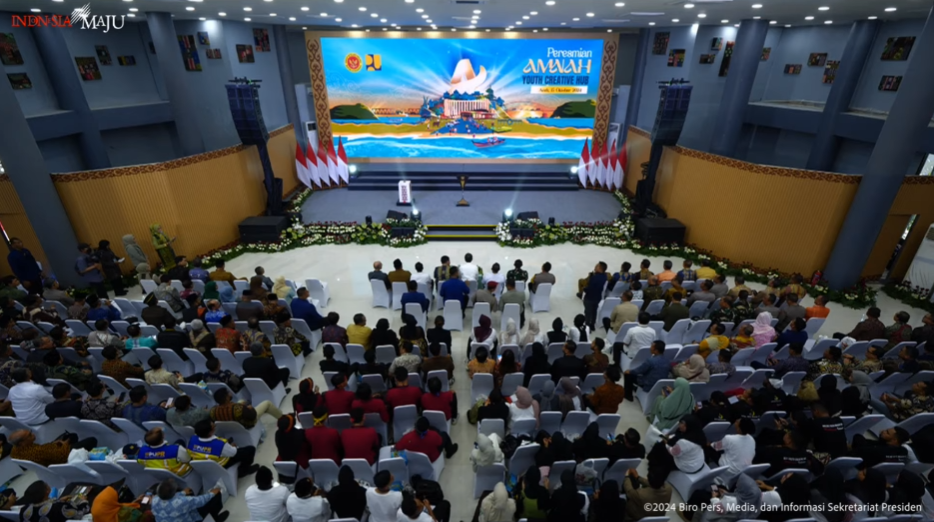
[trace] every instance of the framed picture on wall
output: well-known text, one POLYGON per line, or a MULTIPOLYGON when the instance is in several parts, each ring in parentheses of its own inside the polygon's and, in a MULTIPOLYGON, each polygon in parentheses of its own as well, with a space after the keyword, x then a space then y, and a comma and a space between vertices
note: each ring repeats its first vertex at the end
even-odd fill
POLYGON ((880 82, 878 90, 883 91, 897 91, 899 87, 902 80, 902 76, 883 76, 880 82))
POLYGON ((828 60, 825 66, 823 75, 822 79, 822 83, 827 84, 831 84, 834 82, 836 73, 840 63, 839 61, 832 60, 828 60))
POLYGON ((800 74, 802 69, 802 64, 786 64, 783 70, 784 74, 788 74, 795 75, 800 74))
POLYGON ((673 49, 669 52, 668 63, 668 67, 682 67, 684 63, 686 52, 684 49, 673 49))
POLYGON ((119 65, 124 66, 136 66, 136 61, 134 55, 128 55, 126 56, 118 56, 118 61, 119 65))
POLYGON ((207 49, 205 52, 207 60, 208 59, 214 59, 214 54, 213 49, 207 49))
POLYGON ((717 51, 721 50, 722 49, 723 39, 722 37, 713 37, 712 40, 710 50, 717 51))
POLYGON ((723 77, 727 76, 730 64, 734 46, 734 42, 728 41, 725 48, 719 71, 718 76, 723 77))
POLYGON ((885 61, 903 61, 907 60, 916 38, 912 36, 910 37, 898 37, 888 38, 882 54, 881 59, 885 61))
POLYGON ((32 89, 32 85, 31 81, 26 73, 8 73, 7 75, 11 85, 14 90, 32 89))
POLYGON ((667 48, 670 36, 670 32, 657 32, 654 38, 653 49, 652 53, 655 55, 663 55, 667 53, 667 48))
POLYGON ((185 68, 188 71, 202 71, 202 68, 196 47, 195 46, 195 40, 193 35, 177 35, 178 40, 185 68))
POLYGON ((771 51, 771 47, 766 47, 764 48, 763 48, 761 56, 760 61, 768 61, 771 51))
POLYGON ((23 58, 21 54, 13 34, 11 33, 0 33, 0 61, 4 65, 20 65, 24 64, 23 58))
POLYGON ((209 46, 210 44, 210 40, 209 36, 207 32, 197 32, 198 40, 199 44, 209 46))
POLYGON ((271 48, 267 29, 261 28, 254 28, 253 31, 254 43, 256 52, 270 52, 271 48))
POLYGON ((221 50, 219 49, 214 49, 214 58, 217 59, 221 59, 222 57, 221 50))
POLYGON ((700 57, 699 63, 702 64, 715 64, 716 54, 701 54, 700 57))
POLYGON ((238 58, 239 63, 254 63, 255 61, 253 49, 252 45, 237 44, 236 47, 238 58))
POLYGON ((112 59, 107 46, 101 45, 96 45, 95 49, 100 65, 104 66, 108 66, 112 65, 112 59))
POLYGON ((102 80, 102 77, 95 57, 75 57, 75 61, 78 69, 79 74, 84 81, 102 80))
POLYGON ((817 66, 822 67, 825 65, 827 57, 827 53, 810 53, 807 64, 809 66, 817 66))

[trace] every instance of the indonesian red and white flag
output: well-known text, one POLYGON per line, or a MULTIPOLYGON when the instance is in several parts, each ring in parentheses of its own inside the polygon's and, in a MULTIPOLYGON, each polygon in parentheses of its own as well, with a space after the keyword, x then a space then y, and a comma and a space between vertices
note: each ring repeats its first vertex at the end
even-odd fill
POLYGON ((608 169, 608 173, 607 188, 610 190, 617 190, 617 174, 619 170, 617 149, 615 139, 610 150, 609 161, 610 165, 608 169))
POLYGON ((587 185, 587 173, 589 168, 591 168, 591 157, 588 149, 589 139, 585 138, 585 143, 583 147, 579 161, 577 175, 578 173, 578 179, 581 186, 586 187, 587 185))
POLYGON ((341 179, 341 175, 333 142, 329 143, 327 148, 328 168, 332 180, 336 186, 340 186, 341 179))
POLYGON ((319 140, 318 149, 318 171, 321 178, 323 188, 324 187, 332 187, 332 181, 336 183, 338 181, 336 173, 331 172, 331 167, 329 164, 327 152, 327 147, 324 142, 319 140))
POLYGON ((305 155, 299 144, 296 144, 295 162, 296 164, 296 175, 300 182, 306 186, 310 187, 308 176, 308 172, 305 155))
POLYGON ((599 153, 600 151, 595 142, 591 142, 590 159, 587 170, 587 183, 584 185, 592 187, 595 186, 597 174, 600 167, 599 158, 599 153))
POLYGON ((595 188, 601 188, 605 187, 607 182, 609 165, 608 156, 609 155, 606 141, 604 141, 601 147, 598 159, 599 167, 597 171, 596 179, 594 184, 595 188))
POLYGON ((344 183, 349 183, 349 168, 345 151, 343 145, 342 139, 338 138, 337 164, 340 176, 344 183))
POLYGON ((322 187, 319 170, 317 157, 310 144, 307 146, 306 165, 310 187, 314 189, 317 189, 322 187))

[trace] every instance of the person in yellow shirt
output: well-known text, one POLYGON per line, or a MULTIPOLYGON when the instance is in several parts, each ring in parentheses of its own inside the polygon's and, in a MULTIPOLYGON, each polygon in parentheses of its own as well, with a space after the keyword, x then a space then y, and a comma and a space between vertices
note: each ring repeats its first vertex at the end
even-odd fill
POLYGON ((745 282, 743 276, 737 276, 734 278, 735 286, 729 290, 728 294, 736 299, 741 291, 746 290, 749 295, 754 295, 756 292, 744 284, 745 282))
POLYGON ((647 280, 655 274, 650 270, 649 270, 651 263, 648 259, 644 259, 640 265, 639 280, 647 280))
POLYGON ((165 469, 180 477, 186 476, 192 469, 190 465, 191 457, 184 445, 166 444, 163 429, 156 427, 148 431, 144 438, 145 445, 141 447, 137 456, 137 460, 144 468, 159 469, 165 469))
POLYGON ((403 265, 401 259, 395 259, 393 263, 394 270, 388 273, 388 278, 391 283, 397 282, 401 282, 406 283, 411 279, 411 272, 403 269, 403 265))
POLYGON ((353 316, 354 324, 347 327, 346 331, 348 340, 348 344, 358 344, 363 346, 368 350, 370 347, 370 341, 372 329, 366 326, 366 318, 361 312, 353 316))
POLYGON ((673 263, 669 260, 663 261, 663 266, 664 270, 660 273, 656 275, 658 279, 659 283, 668 281, 672 281, 676 276, 676 273, 672 271, 673 263))
POLYGON ((706 359, 712 352, 722 349, 728 349, 730 341, 724 334, 725 332, 725 326, 721 322, 712 327, 711 335, 703 340, 698 347, 697 353, 706 359))
POLYGON ((711 267, 712 261, 706 259, 702 261, 702 268, 695 270, 697 280, 706 279, 713 280, 715 276, 716 278, 717 272, 711 267))

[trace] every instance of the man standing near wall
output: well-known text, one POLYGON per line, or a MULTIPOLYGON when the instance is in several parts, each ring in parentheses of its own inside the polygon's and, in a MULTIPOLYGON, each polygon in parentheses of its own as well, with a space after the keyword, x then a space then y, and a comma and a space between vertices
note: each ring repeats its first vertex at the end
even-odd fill
POLYGON ((41 293, 41 271, 36 260, 30 251, 24 247, 23 241, 15 237, 10 239, 11 252, 8 255, 7 259, 11 269, 15 275, 29 292, 41 293))
POLYGON ((104 298, 109 297, 103 282, 104 281, 99 260, 93 255, 89 245, 85 243, 80 243, 78 247, 80 254, 75 263, 75 270, 91 288, 93 288, 99 297, 104 298))

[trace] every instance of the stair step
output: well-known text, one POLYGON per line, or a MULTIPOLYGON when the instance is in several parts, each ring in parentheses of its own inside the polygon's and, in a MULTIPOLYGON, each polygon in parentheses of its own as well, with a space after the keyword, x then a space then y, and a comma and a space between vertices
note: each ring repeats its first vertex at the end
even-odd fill
POLYGON ((486 224, 477 225, 465 224, 430 224, 425 226, 428 229, 429 233, 442 230, 450 230, 464 232, 474 230, 480 230, 488 233, 496 229, 496 225, 486 224))
POLYGON ((497 239, 495 232, 496 225, 449 224, 451 225, 425 225, 429 229, 425 237, 431 241, 496 241, 497 239))
MULTIPOLYGON (((570 191, 579 189, 578 184, 573 182, 563 183, 552 183, 530 184, 519 182, 499 183, 492 184, 468 183, 464 190, 469 191, 511 191, 525 187, 538 191, 570 191)), ((462 189, 457 182, 449 183, 429 183, 415 182, 411 188, 417 197, 417 191, 459 191, 462 189)), ((390 183, 371 183, 355 181, 348 185, 348 190, 389 191, 397 191, 396 182, 390 183)))

